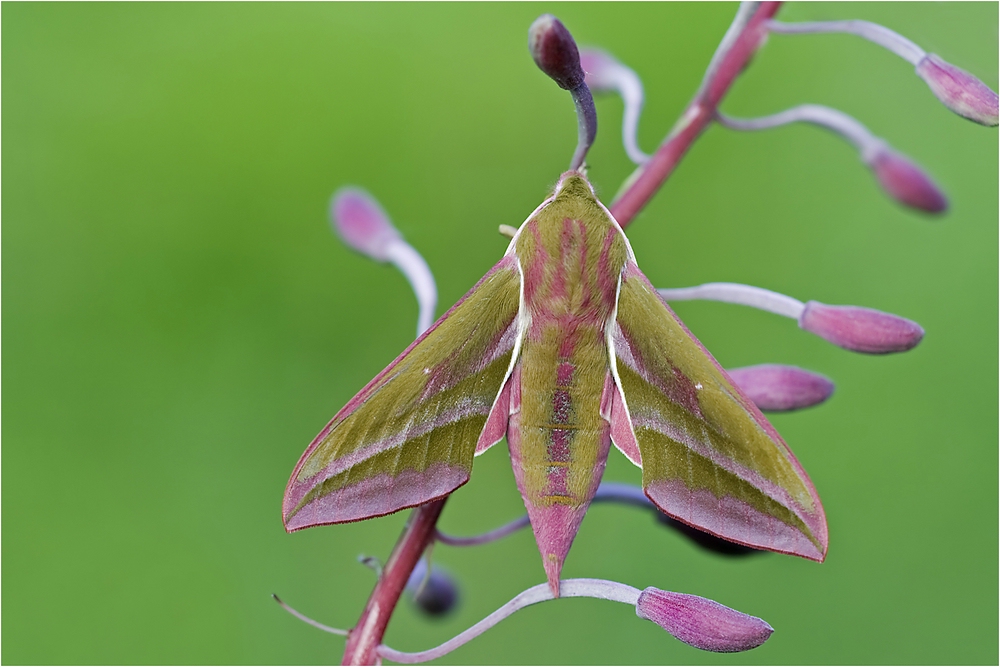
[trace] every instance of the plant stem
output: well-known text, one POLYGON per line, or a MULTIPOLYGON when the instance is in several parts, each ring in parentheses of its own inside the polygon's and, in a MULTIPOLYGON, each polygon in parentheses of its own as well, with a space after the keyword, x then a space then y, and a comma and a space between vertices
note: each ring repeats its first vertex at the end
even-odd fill
POLYGON ((378 659, 376 651, 382 641, 386 628, 397 603, 413 570, 421 556, 434 537, 436 524, 448 496, 420 506, 415 509, 384 567, 381 575, 355 627, 349 633, 342 661, 342 665, 374 665, 378 659))
POLYGON ((767 23, 778 11, 782 2, 764 2, 747 18, 743 13, 743 7, 720 46, 706 75, 705 81, 674 127, 649 161, 638 169, 631 179, 631 183, 611 205, 611 213, 623 228, 629 224, 656 193, 674 170, 689 148, 713 120, 720 102, 761 44, 767 34, 767 23))

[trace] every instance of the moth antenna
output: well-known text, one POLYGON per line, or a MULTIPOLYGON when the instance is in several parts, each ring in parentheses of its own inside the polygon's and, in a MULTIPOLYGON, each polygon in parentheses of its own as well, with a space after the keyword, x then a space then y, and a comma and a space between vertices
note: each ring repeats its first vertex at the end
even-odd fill
POLYGON ((499 227, 499 233, 504 236, 512 239, 516 235, 517 229, 514 227, 509 225, 501 224, 499 227))
POLYGON ((570 165, 570 170, 580 170, 584 163, 586 155, 594 141, 597 130, 597 117, 592 94, 585 80, 585 74, 581 65, 579 51, 571 34, 557 18, 549 14, 544 14, 533 22, 529 30, 529 49, 536 65, 562 88, 570 92, 575 105, 578 122, 578 143, 570 165))
POLYGON ((345 637, 349 634, 347 630, 330 627, 316 621, 302 614, 282 601, 276 594, 272 594, 272 598, 284 609, 289 613, 300 620, 312 626, 329 633, 345 637))

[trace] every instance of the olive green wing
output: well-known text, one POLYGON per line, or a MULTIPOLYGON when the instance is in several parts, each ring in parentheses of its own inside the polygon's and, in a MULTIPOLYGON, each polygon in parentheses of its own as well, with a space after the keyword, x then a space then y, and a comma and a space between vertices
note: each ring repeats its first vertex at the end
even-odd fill
POLYGON ((467 481, 478 442, 483 449, 502 439, 507 426, 509 390, 504 387, 515 353, 519 322, 520 275, 515 257, 505 257, 461 300, 351 400, 309 445, 291 475, 282 505, 285 528, 292 531, 311 526, 360 520, 421 504, 449 493, 467 481))
POLYGON ((810 479, 773 427, 666 305, 632 261, 623 272, 616 322, 609 334, 617 389, 612 406, 612 437, 618 447, 642 467, 644 492, 662 511, 679 520, 723 538, 749 546, 823 560, 828 540, 824 511, 810 479))

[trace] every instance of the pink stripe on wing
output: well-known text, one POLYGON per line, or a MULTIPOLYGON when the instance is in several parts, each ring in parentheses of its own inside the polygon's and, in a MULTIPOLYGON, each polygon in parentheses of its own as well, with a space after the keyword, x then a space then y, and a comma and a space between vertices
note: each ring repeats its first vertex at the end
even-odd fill
POLYGON ((314 486, 357 465, 374 456, 391 449, 398 448, 406 441, 423 436, 446 424, 462 420, 471 416, 489 414, 489 407, 468 403, 438 414, 435 419, 417 423, 409 422, 403 430, 335 459, 318 473, 302 480, 292 479, 287 487, 283 505, 283 515, 287 517, 314 486))
POLYGON ((295 531, 311 526, 354 521, 384 515, 409 507, 416 506, 445 495, 465 483, 469 477, 469 471, 459 466, 452 466, 442 463, 434 463, 425 471, 405 470, 395 477, 385 474, 380 474, 357 483, 318 497, 306 505, 286 522, 286 530, 295 531))
POLYGON ((752 547, 764 548, 781 553, 795 554, 817 561, 823 561, 825 554, 800 531, 732 496, 717 497, 706 489, 692 490, 680 479, 654 481, 647 489, 647 495, 662 509, 674 518, 722 538, 752 547))
POLYGON ((783 488, 762 476, 756 471, 740 464, 717 450, 704 440, 698 439, 698 434, 693 434, 677 427, 665 420, 643 415, 633 418, 633 426, 637 431, 646 428, 656 431, 675 441, 680 443, 696 454, 711 461, 715 465, 745 481, 782 505, 792 509, 813 531, 818 531, 821 526, 815 525, 818 517, 814 512, 810 512, 795 498, 783 488))

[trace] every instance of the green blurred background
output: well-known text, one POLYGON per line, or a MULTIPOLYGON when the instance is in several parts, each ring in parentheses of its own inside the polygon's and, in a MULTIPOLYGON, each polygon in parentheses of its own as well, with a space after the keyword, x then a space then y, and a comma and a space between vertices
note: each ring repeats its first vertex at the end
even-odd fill
MULTIPOLYGON (((576 133, 570 98, 535 69, 525 47, 527 26, 540 13, 555 10, 582 44, 603 46, 639 72, 648 94, 640 142, 651 151, 687 103, 735 10, 731 4, 3 4, 3 175, 3 663, 330 663, 339 661, 344 641, 299 623, 270 601, 272 591, 322 622, 347 628, 355 621, 375 579, 355 557, 388 554, 406 514, 285 535, 278 512, 286 478, 307 443, 335 412, 412 339, 417 306, 400 274, 350 252, 329 232, 326 210, 333 189, 352 182, 370 189, 437 274, 442 312, 490 267, 507 247, 496 226, 520 224, 570 160, 576 133)), ((731 560, 701 551, 639 510, 601 505, 590 511, 563 572, 703 595, 768 620, 777 630, 766 646, 736 657, 703 653, 679 643, 620 604, 567 599, 530 608, 441 661, 457 663, 996 663, 998 659, 997 130, 979 127, 944 110, 905 62, 856 37, 774 35, 722 106, 733 115, 761 115, 802 102, 830 104, 851 113, 929 170, 949 195, 953 210, 940 220, 907 212, 883 196, 849 145, 818 129, 796 126, 752 135, 711 128, 629 232, 641 266, 658 286, 744 281, 807 299, 869 306, 913 318, 929 332, 920 347, 905 355, 872 357, 843 352, 776 316, 724 304, 681 303, 677 312, 725 366, 788 362, 826 373, 838 391, 825 406, 772 419, 814 479, 830 519, 830 552, 825 564, 771 554, 731 560)), ((439 546, 434 557, 460 581, 463 604, 449 619, 432 623, 401 604, 386 639, 400 650, 423 650, 453 635, 544 577, 532 537, 525 531, 500 543, 467 550, 439 546)), ((997 87, 998 4, 787 5, 782 19, 864 18, 884 23, 997 87)), ((478 459, 472 481, 447 504, 441 529, 464 535, 494 527, 523 512, 503 446, 478 459)), ((593 181, 608 200, 631 170, 619 144, 621 103, 598 100, 602 131, 589 159, 593 181)), ((606 478, 638 483, 639 472, 613 451, 606 478)))

